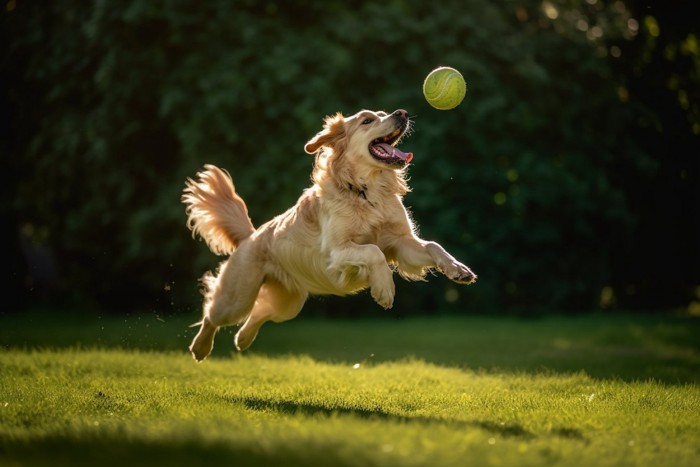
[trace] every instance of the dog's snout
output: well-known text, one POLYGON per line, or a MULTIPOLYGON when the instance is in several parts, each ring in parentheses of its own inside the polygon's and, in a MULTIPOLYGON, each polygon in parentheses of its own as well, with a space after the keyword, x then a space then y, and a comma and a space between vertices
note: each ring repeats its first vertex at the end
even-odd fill
POLYGON ((395 111, 393 115, 396 116, 406 119, 410 116, 409 115, 407 111, 403 109, 399 109, 395 111))

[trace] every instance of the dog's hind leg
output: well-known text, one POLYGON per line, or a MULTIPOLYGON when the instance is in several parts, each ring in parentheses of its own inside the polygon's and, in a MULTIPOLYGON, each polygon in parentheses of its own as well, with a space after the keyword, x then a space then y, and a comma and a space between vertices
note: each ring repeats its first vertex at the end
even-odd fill
POLYGON ((268 279, 263 283, 254 306, 246 321, 235 336, 235 346, 240 351, 246 350, 254 341, 262 325, 267 321, 280 322, 290 320, 297 316, 307 298, 307 292, 291 291, 273 279, 268 279))
POLYGON ((192 353, 194 359, 199 362, 206 358, 211 352, 213 348, 214 340, 218 327, 212 325, 210 321, 206 317, 200 322, 192 326, 201 325, 198 333, 193 340, 188 350, 192 353))
POLYGON ((204 315, 200 325, 200 330, 193 340, 189 349, 195 360, 200 361, 207 357, 212 351, 216 333, 219 327, 238 324, 244 321, 253 308, 263 280, 263 273, 253 259, 255 255, 254 249, 247 242, 233 254, 220 268, 217 275, 209 275, 204 277, 205 295, 204 315))

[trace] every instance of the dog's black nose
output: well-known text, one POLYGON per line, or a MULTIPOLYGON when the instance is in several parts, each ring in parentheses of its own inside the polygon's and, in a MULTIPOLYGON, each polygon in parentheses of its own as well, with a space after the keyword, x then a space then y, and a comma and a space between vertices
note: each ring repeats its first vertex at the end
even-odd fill
POLYGON ((409 116, 408 112, 406 110, 402 109, 399 109, 395 111, 393 115, 398 116, 404 118, 408 118, 409 116))

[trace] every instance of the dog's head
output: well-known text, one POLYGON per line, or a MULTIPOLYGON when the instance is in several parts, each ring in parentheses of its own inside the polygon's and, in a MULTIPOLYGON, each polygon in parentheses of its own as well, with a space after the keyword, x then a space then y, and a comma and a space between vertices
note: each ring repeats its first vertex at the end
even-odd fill
POLYGON ((400 150, 396 146, 402 138, 410 130, 411 122, 407 111, 400 109, 390 114, 382 111, 375 112, 367 110, 363 110, 349 117, 345 117, 340 113, 325 118, 323 130, 306 143, 305 150, 309 154, 317 153, 324 148, 330 149, 335 156, 344 155, 354 158, 360 159, 379 168, 388 168, 400 169, 406 166, 413 157, 413 153, 406 153, 400 150))

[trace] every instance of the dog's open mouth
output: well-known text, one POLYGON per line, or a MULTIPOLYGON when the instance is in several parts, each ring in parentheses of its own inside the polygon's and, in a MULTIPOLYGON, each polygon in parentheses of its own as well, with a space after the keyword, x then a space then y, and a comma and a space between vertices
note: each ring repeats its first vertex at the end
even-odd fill
POLYGON ((413 157, 412 153, 405 153, 394 146, 399 140, 408 127, 408 123, 404 122, 391 133, 382 137, 376 139, 369 144, 369 153, 376 159, 391 165, 403 166, 409 163, 413 157))

